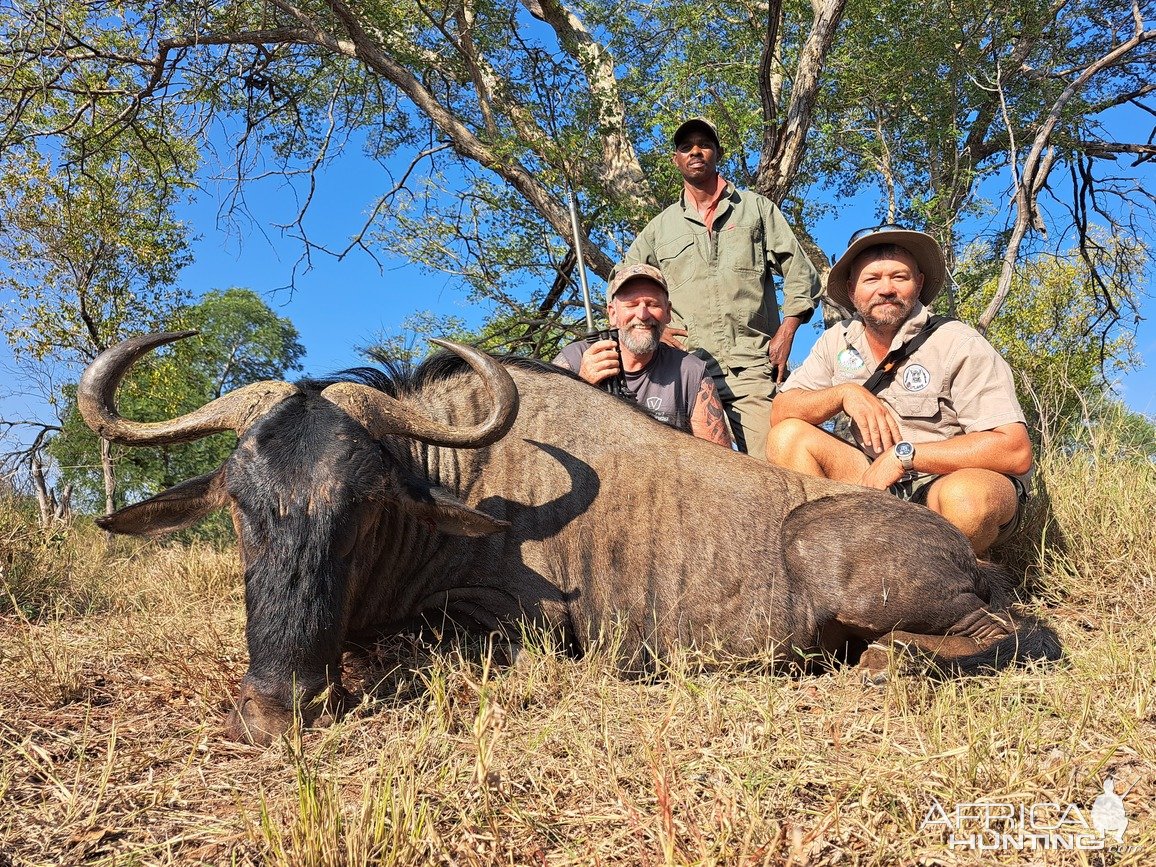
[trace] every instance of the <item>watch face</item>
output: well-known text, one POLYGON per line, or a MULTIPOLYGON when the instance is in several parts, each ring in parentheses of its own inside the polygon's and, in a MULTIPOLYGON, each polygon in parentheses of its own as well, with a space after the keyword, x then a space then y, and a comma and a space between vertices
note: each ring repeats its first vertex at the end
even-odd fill
POLYGON ((912 444, 908 442, 901 442, 895 445, 895 453, 897 457, 902 458, 910 457, 914 453, 914 448, 912 444))

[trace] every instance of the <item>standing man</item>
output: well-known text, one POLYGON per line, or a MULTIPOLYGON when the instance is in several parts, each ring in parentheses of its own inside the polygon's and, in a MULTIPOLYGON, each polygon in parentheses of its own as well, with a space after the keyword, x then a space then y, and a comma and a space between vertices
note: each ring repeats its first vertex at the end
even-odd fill
POLYGON ((1009 365, 976 330, 957 320, 933 320, 927 306, 943 287, 947 269, 942 251, 931 235, 887 225, 857 232, 828 276, 828 293, 836 302, 856 311, 855 317, 825 331, 801 367, 792 374, 775 401, 767 447, 769 461, 800 472, 891 491, 896 496, 928 506, 962 530, 978 556, 1016 529, 1026 500, 1033 460, 1031 443, 1009 365), (854 446, 818 427, 841 411, 851 417, 854 446))
POLYGON ((659 269, 643 264, 617 268, 607 290, 607 312, 610 326, 619 330, 619 342, 604 339, 591 344, 581 341, 568 345, 554 360, 553 364, 573 371, 590 384, 597 385, 612 376, 623 374, 626 393, 658 420, 729 448, 732 444, 719 396, 702 360, 659 340, 671 315, 666 281, 659 269))
POLYGON ((685 181, 681 198, 654 218, 636 238, 625 256, 625 263, 646 263, 660 268, 668 283, 674 324, 665 339, 700 356, 716 385, 740 450, 763 459, 773 395, 787 374, 787 365, 795 331, 812 316, 820 290, 819 277, 777 206, 767 198, 748 191, 739 191, 716 170, 722 151, 715 125, 701 117, 684 121, 673 134, 673 161, 685 181), (775 273, 782 277, 784 298, 781 319, 773 283, 775 273), (672 339, 671 334, 686 337, 685 345, 672 339))

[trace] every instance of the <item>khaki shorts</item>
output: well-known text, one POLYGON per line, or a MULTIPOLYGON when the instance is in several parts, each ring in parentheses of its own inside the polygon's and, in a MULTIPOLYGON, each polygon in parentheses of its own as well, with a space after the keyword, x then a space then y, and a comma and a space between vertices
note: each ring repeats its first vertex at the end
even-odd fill
MULTIPOLYGON (((888 491, 899 499, 926 506, 930 486, 942 476, 934 474, 917 474, 913 477, 901 479, 889 487, 888 491)), ((1029 494, 1028 489, 1018 477, 1006 476, 1012 483, 1017 493, 1017 507, 1013 518, 1000 527, 999 533, 993 545, 1004 542, 1020 529, 1024 521, 1029 494)))

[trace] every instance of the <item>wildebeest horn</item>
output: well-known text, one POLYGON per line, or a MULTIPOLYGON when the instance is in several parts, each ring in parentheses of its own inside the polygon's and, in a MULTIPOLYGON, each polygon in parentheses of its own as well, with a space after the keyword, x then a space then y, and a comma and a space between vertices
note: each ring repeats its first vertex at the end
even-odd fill
POLYGON ((454 427, 416 414, 412 408, 377 390, 355 383, 341 383, 328 386, 321 395, 339 406, 375 436, 403 435, 431 445, 467 448, 481 448, 498 440, 508 432, 517 414, 519 399, 516 385, 505 367, 487 354, 475 348, 443 340, 431 340, 462 357, 481 378, 492 403, 487 419, 471 427, 454 427))
POLYGON ((124 419, 119 415, 114 400, 115 392, 132 364, 142 356, 156 348, 199 333, 190 331, 154 333, 128 339, 102 352, 84 371, 77 388, 78 409, 88 426, 105 439, 127 445, 155 445, 188 442, 211 434, 229 430, 241 434, 272 407, 296 391, 294 386, 282 381, 265 381, 251 384, 226 394, 191 412, 171 420, 158 422, 141 422, 124 419))

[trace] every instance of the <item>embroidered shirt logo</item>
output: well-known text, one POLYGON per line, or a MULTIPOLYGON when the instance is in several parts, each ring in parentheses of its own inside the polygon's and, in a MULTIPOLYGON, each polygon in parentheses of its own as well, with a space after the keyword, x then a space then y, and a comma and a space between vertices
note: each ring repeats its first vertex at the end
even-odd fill
POLYGON ((907 391, 914 392, 918 392, 922 391, 928 387, 931 379, 929 371, 920 364, 916 363, 907 366, 903 371, 901 380, 902 384, 907 391))
POLYGON ((658 411, 662 409, 662 398, 653 396, 646 399, 646 407, 653 412, 658 411))

